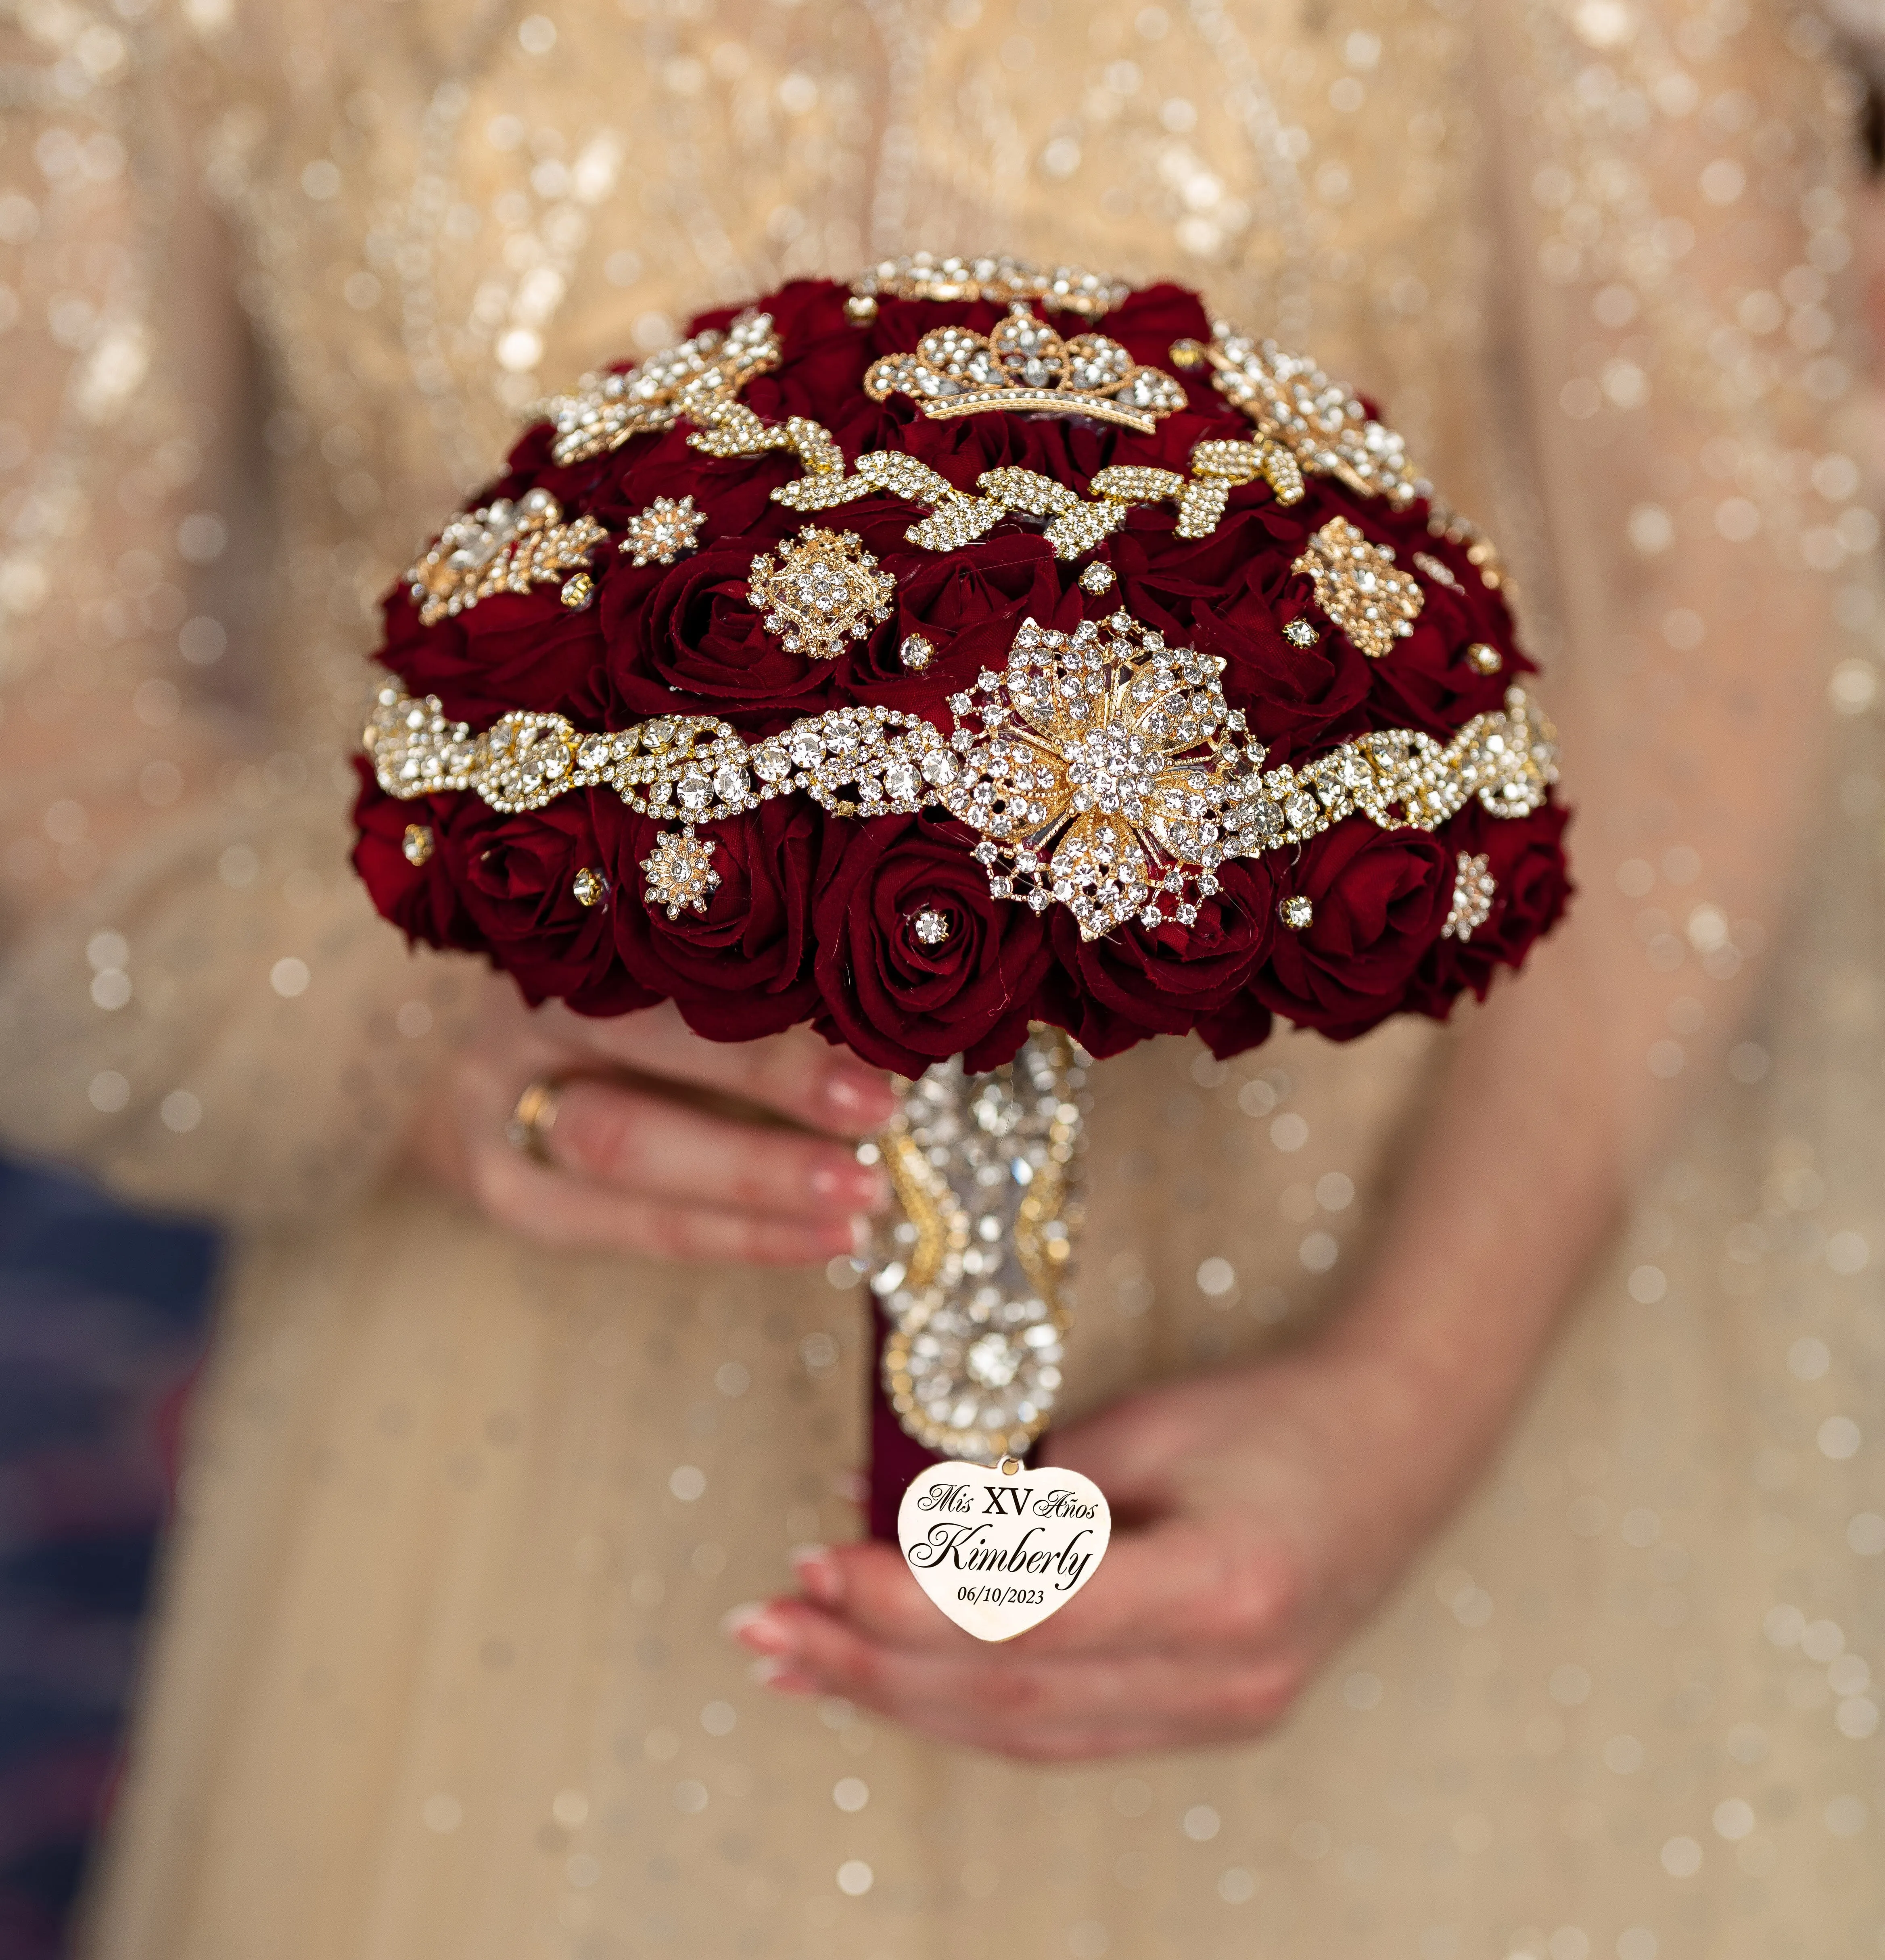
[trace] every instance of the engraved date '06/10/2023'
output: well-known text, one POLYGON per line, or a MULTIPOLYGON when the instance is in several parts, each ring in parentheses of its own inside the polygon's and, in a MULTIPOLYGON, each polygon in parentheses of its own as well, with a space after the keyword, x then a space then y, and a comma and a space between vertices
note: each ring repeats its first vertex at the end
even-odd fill
POLYGON ((905 1497, 900 1516, 900 1536, 906 1562, 925 1591, 945 1614, 979 1638, 1010 1638, 1059 1609, 1087 1582, 1105 1551, 1110 1535, 1109 1507, 1097 1488, 1076 1472, 1047 1469, 1001 1471, 960 1462, 935 1465, 914 1481, 905 1497))

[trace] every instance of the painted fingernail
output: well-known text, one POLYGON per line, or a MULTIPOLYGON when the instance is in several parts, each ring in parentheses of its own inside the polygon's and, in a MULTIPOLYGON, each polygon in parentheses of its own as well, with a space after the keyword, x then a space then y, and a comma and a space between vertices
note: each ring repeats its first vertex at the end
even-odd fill
POLYGON ((794 1672, 787 1663, 769 1659, 755 1662, 749 1670, 749 1675, 754 1683, 776 1692, 794 1695, 810 1695, 817 1691, 817 1685, 809 1678, 794 1672))
POLYGON ((887 1208, 890 1195, 888 1181, 881 1171, 847 1162, 840 1165, 821 1165, 813 1170, 809 1179, 810 1187, 815 1198, 839 1204, 852 1211, 861 1209, 874 1214, 887 1208))
POLYGON ((842 1121, 861 1129, 876 1128, 888 1120, 895 1107, 895 1099, 887 1084, 880 1078, 850 1071, 840 1071, 826 1077, 825 1092, 829 1105, 842 1121))
POLYGON ((737 1605, 723 1614, 719 1624, 720 1631, 728 1637, 738 1638, 746 1628, 765 1616, 766 1608, 762 1602, 748 1602, 737 1605))
POLYGON ((756 1608, 731 1630, 734 1639, 758 1654, 780 1656, 791 1653, 795 1644, 786 1626, 769 1608, 756 1608))
POLYGON ((852 1255, 859 1261, 868 1259, 874 1236, 870 1219, 857 1216, 851 1220, 852 1255))
POLYGON ((869 1494, 868 1478, 861 1471, 848 1470, 834 1473, 830 1480, 830 1487, 834 1494, 844 1501, 861 1506, 868 1502, 869 1494))
POLYGON ((794 1574, 803 1592, 816 1603, 827 1607, 836 1606, 844 1595, 844 1582, 842 1568, 829 1547, 820 1544, 805 1544, 794 1548, 789 1555, 794 1574))

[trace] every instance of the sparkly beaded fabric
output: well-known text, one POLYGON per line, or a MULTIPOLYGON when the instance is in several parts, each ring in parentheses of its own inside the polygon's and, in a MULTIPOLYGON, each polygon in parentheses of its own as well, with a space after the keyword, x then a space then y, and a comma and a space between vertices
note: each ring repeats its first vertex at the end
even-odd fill
MULTIPOLYGON (((1885 1485, 1877 1436, 1885 1349, 1878 844, 1870 587, 1856 570, 1877 532, 1857 501, 1852 357, 1836 288, 1850 253, 1845 83, 1813 17, 1729 0, 37 1, 0 10, 0 1132, 27 1148, 84 1160, 123 1190, 215 1211, 238 1230, 218 1355, 199 1392, 165 1601, 88 1949, 110 1960, 819 1955, 1355 1959, 1859 1954, 1884 1926, 1885 1485), (917 1742, 845 1706, 781 1701, 714 1628, 733 1604, 779 1586, 792 1542, 854 1530, 867 1351, 862 1303, 820 1275, 804 1279, 557 1257, 527 1249, 401 1180, 394 1140, 452 1039, 469 976, 407 955, 345 866, 372 603, 505 448, 516 410, 630 343, 654 349, 701 307, 922 246, 1170 275, 1374 391, 1434 479, 1514 564, 1583 817, 1573 836, 1587 905, 1627 905, 1670 1029, 1644 1065, 1667 1077, 1691 1068, 1696 1112, 1594 1266, 1587 1292, 1481 1490, 1278 1732, 1261 1745, 1048 1773, 917 1742), (1784 917, 1737 906, 1737 839, 1794 827, 1803 845, 1784 917), (1761 766, 1767 731, 1810 720, 1824 759, 1806 772, 1761 766), (1755 1005, 1723 1063, 1707 1045, 1724 1015, 1755 1005)), ((1342 1301, 1447 1036, 1390 1027, 1345 1050, 1285 1038, 1231 1068, 1161 1041, 1099 1068, 1070 1400, 1257 1352, 1342 1301)))

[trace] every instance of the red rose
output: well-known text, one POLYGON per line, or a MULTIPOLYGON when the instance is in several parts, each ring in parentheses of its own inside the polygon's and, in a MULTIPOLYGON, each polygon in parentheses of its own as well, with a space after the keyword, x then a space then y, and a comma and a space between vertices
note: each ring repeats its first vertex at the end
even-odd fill
POLYGON ((1318 614, 1310 613, 1320 637, 1313 646, 1300 648, 1283 638, 1283 624, 1308 608, 1284 603, 1293 581, 1288 573, 1305 533, 1293 514, 1280 513, 1272 500, 1229 512, 1210 538, 1188 542, 1159 533, 1138 517, 1111 549, 1120 578, 1120 603, 1145 623, 1160 628, 1173 643, 1189 645, 1224 661, 1221 682, 1228 705, 1245 712, 1252 733, 1273 750, 1272 764, 1320 751, 1370 726, 1371 663, 1318 614))
POLYGON ((1025 1036, 1036 991, 1049 961, 1046 927, 1026 905, 991 896, 983 868, 970 856, 971 842, 957 827, 919 816, 836 823, 814 912, 815 969, 820 1008, 815 1026, 875 1064, 915 1076, 931 1062, 964 1054, 971 1068, 991 1068, 1011 1058, 1025 1036))
POLYGON ((620 835, 629 813, 606 791, 568 795, 537 812, 501 816, 469 794, 459 798, 438 830, 438 853, 496 964, 510 972, 531 1003, 559 998, 579 1013, 608 1016, 653 1004, 662 996, 634 979, 616 956, 612 911, 619 903, 639 903, 638 891, 625 896, 613 885, 599 902, 585 905, 576 893, 577 874, 585 869, 598 872, 619 859, 620 835))
POLYGON ((1342 1040, 1364 1031, 1399 1007, 1399 993, 1439 934, 1451 904, 1454 859, 1432 835, 1410 829, 1384 832, 1358 816, 1342 821, 1304 846, 1299 861, 1280 879, 1288 896, 1307 898, 1314 907, 1311 924, 1277 932, 1269 963, 1253 985, 1263 1003, 1294 1023, 1342 1040))
POLYGON ((810 972, 814 877, 832 819, 808 799, 788 796, 768 800, 746 817, 701 828, 698 836, 714 846, 712 864, 720 880, 702 913, 685 907, 670 921, 665 908, 643 899, 646 877, 641 867, 666 826, 632 813, 621 828, 612 873, 619 898, 612 912, 619 956, 638 982, 658 994, 673 998, 690 1026, 708 1039, 738 1042, 775 1033, 810 1018, 818 1004, 817 988, 810 972))
POLYGON ((847 677, 847 692, 857 701, 924 714, 945 730, 951 725, 947 697, 973 686, 982 670, 1005 671, 1014 641, 1027 618, 1069 632, 1080 622, 1081 594, 1060 570, 1050 548, 1041 537, 1004 533, 962 552, 942 555, 909 551, 884 561, 899 574, 893 628, 859 651, 847 677), (905 639, 913 634, 927 640, 934 651, 930 665, 914 673, 904 665, 900 650, 905 639))
POLYGON ((454 796, 403 800, 390 797, 379 788, 367 759, 361 756, 353 765, 361 784, 353 813, 358 833, 351 860, 366 886, 377 910, 403 930, 410 940, 442 947, 481 950, 483 939, 465 912, 454 879, 435 848, 425 863, 416 866, 406 855, 405 842, 409 829, 428 829, 436 840, 440 810, 458 800, 454 796))
POLYGON ((1250 982, 1272 943, 1275 902, 1274 882, 1266 864, 1237 860, 1220 868, 1220 891, 1199 901, 1198 921, 1188 930, 1173 922, 1149 930, 1135 919, 1100 940, 1084 940, 1072 915, 1062 905, 1052 909, 1052 937, 1065 985, 1050 985, 1049 998, 1062 1013, 1054 1015, 1094 1055, 1114 1054, 1153 1033, 1187 1033, 1202 1016, 1222 1010, 1250 982))
POLYGON ((1488 918, 1464 940, 1457 937, 1439 939, 1422 960, 1408 1004, 1420 1011, 1444 1019, 1459 993, 1468 988, 1483 1000, 1498 967, 1518 967, 1533 942, 1558 922, 1573 892, 1561 838, 1570 813, 1552 803, 1524 818, 1495 818, 1475 800, 1439 834, 1455 865, 1459 855, 1484 856, 1495 889, 1488 918))
POLYGON ((1391 654, 1375 664, 1370 719, 1376 727, 1416 727, 1444 742, 1472 717, 1501 708, 1506 692, 1525 669, 1514 667, 1508 656, 1499 670, 1483 674, 1467 660, 1469 648, 1486 638, 1484 619, 1475 619, 1460 596, 1429 585, 1422 611, 1408 638, 1396 641, 1391 654))
MULTIPOLYGON (((448 716, 483 727, 505 712, 520 708, 564 714, 579 726, 595 726, 605 718, 612 701, 595 609, 575 611, 561 604, 558 586, 547 585, 527 595, 501 594, 402 640, 382 655, 413 695, 436 695, 448 716)), ((389 612, 417 616, 409 601, 397 595, 388 602, 389 612)))
MULTIPOLYGON (((1173 342, 1187 339, 1208 343, 1211 338, 1211 319, 1198 294, 1170 282, 1163 282, 1132 292, 1097 326, 1096 329, 1119 342, 1142 364, 1161 368, 1183 382, 1186 377, 1172 361, 1170 349, 1173 342)), ((1207 381, 1198 390, 1200 400, 1222 403, 1207 381)), ((1075 329, 1065 323, 1068 317, 1056 315, 1057 329, 1069 338, 1075 329)))
POLYGON ((767 630, 749 594, 755 555, 797 530, 776 530, 763 542, 756 536, 730 539, 682 559, 662 577, 610 653, 613 684, 631 714, 673 712, 679 704, 693 713, 724 715, 742 711, 766 716, 769 727, 831 707, 838 674, 851 656, 828 660, 787 649, 781 636, 767 630))
POLYGON ((1196 1031, 1218 1060, 1224 1061, 1259 1046, 1267 1039, 1273 1027, 1273 1017, 1251 989, 1247 988, 1215 1012, 1199 1017, 1196 1031))

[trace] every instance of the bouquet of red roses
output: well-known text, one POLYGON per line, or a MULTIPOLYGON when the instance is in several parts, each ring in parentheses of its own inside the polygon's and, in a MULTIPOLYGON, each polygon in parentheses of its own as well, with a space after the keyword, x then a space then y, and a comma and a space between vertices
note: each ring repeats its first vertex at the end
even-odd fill
POLYGON ((702 1035, 743 1041, 804 1023, 913 1082, 906 1116, 881 1142, 903 1210, 874 1262, 890 1407, 925 1447, 987 1459, 1032 1441, 1054 1400, 1081 1064, 1157 1034, 1196 1033, 1221 1058, 1260 1043, 1277 1017, 1345 1039, 1404 1010, 1441 1016, 1553 923, 1568 892, 1549 730, 1530 696, 1492 547, 1440 502, 1370 408, 1304 360, 1212 321, 1194 294, 1014 262, 912 260, 884 265, 850 286, 798 282, 745 312, 707 314, 684 344, 548 402, 477 507, 451 520, 386 603, 385 686, 368 727, 356 862, 381 911, 418 940, 484 953, 535 999, 613 1015, 670 999, 702 1035))

